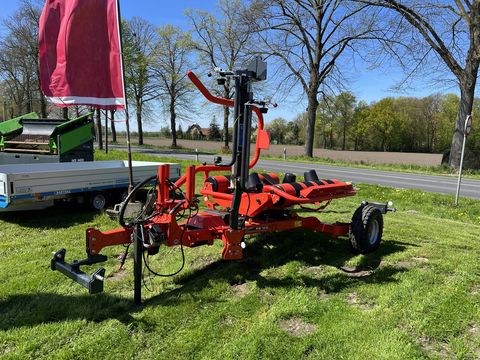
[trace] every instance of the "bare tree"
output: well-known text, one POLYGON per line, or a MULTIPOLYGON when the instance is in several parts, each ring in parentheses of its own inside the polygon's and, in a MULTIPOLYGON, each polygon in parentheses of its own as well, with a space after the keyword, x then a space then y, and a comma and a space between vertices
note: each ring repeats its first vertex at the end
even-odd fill
POLYGON ((255 27, 266 53, 279 59, 288 72, 283 82, 291 86, 299 83, 307 98, 307 111, 308 117, 305 150, 307 156, 313 156, 314 135, 315 131, 316 112, 319 105, 319 94, 331 92, 341 84, 337 81, 341 72, 338 63, 341 57, 346 55, 347 50, 351 49, 355 40, 365 38, 371 33, 374 17, 368 18, 364 15, 362 10, 368 6, 361 4, 355 4, 351 1, 345 0, 258 0, 253 2, 251 12, 255 27))
POLYGON ((133 104, 135 108, 138 133, 138 144, 143 146, 143 116, 145 112, 147 104, 152 101, 158 99, 159 95, 159 90, 154 79, 154 69, 153 71, 155 49, 158 39, 156 28, 145 20, 139 17, 135 17, 128 21, 123 23, 124 28, 123 37, 126 80, 128 96, 133 100, 133 104))
POLYGON ((178 27, 167 25, 158 29, 159 42, 157 41, 154 71, 158 80, 158 85, 160 92, 160 98, 170 116, 170 124, 172 136, 172 147, 176 147, 177 143, 176 128, 177 118, 181 118, 188 117, 188 113, 192 111, 192 102, 190 98, 193 88, 186 78, 186 72, 190 69, 189 60, 193 47, 192 40, 190 34, 183 31, 178 27))
POLYGON ((434 68, 436 77, 440 74, 445 75, 445 70, 449 71, 453 76, 459 87, 461 96, 451 145, 449 165, 454 168, 459 168, 465 119, 472 111, 474 96, 480 61, 480 4, 478 0, 431 1, 359 0, 362 4, 368 4, 387 9, 399 17, 396 18, 385 14, 383 18, 385 22, 385 38, 390 41, 387 49, 404 65, 414 64, 410 70, 409 74, 420 73, 425 77, 425 72, 434 68))
MULTIPOLYGON (((222 67, 229 70, 233 70, 243 63, 247 56, 246 52, 251 38, 251 31, 245 23, 242 15, 239 10, 243 5, 240 0, 219 0, 217 7, 216 16, 204 11, 188 11, 187 15, 190 19, 194 31, 195 39, 195 48, 199 53, 204 62, 210 67, 222 67)), ((223 127, 224 145, 227 149, 229 145, 229 127, 228 123, 230 112, 229 106, 224 106, 224 116, 223 127)), ((228 99, 233 98, 233 85, 230 78, 227 78, 222 90, 221 96, 228 99)))
POLYGON ((8 96, 16 105, 17 113, 33 111, 33 100, 39 99, 40 103, 40 111, 43 118, 47 116, 46 102, 40 89, 40 81, 38 47, 38 31, 41 6, 39 1, 31 0, 22 0, 19 9, 10 17, 5 20, 3 24, 6 32, 0 43, 0 74, 4 80, 7 90, 8 96))

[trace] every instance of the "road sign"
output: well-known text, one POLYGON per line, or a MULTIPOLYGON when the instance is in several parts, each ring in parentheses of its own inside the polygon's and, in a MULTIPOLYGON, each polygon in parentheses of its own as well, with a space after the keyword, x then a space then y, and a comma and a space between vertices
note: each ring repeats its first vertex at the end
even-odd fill
POLYGON ((465 136, 468 136, 470 133, 472 129, 472 116, 470 115, 468 115, 465 122, 465 136))
POLYGON ((463 164, 465 152, 465 148, 467 136, 470 134, 472 127, 472 116, 468 114, 465 121, 465 125, 463 137, 463 142, 461 156, 459 172, 455 200, 455 206, 458 206, 458 202, 460 191, 461 182, 462 176, 463 164))

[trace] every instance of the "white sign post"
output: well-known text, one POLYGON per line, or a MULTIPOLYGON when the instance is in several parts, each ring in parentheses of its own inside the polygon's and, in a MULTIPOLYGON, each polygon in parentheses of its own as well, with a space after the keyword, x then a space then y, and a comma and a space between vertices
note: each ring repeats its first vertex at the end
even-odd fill
POLYGON ((470 133, 472 128, 472 116, 468 115, 466 119, 465 124, 462 149, 461 155, 461 159, 459 171, 458 180, 455 199, 455 206, 458 206, 458 202, 459 198, 461 182, 463 166, 464 157, 466 142, 467 137, 470 133))

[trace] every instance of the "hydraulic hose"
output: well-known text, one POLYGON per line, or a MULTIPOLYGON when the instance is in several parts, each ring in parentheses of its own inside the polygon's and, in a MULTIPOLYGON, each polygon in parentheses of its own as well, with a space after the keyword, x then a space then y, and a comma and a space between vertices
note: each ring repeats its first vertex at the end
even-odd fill
POLYGON ((119 214, 119 222, 121 226, 125 228, 130 227, 134 225, 134 223, 125 223, 124 216, 126 208, 133 196, 138 190, 153 180, 157 178, 157 175, 153 175, 139 183, 133 188, 131 192, 129 192, 126 198, 122 203, 120 207, 119 214))

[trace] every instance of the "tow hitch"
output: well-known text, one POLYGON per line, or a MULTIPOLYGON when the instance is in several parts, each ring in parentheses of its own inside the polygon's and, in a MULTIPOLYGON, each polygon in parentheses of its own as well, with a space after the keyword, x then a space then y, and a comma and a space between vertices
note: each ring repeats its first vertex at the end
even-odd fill
POLYGON ((71 264, 65 263, 65 258, 66 250, 62 248, 59 251, 55 252, 51 261, 51 269, 59 271, 76 282, 80 284, 88 290, 90 294, 103 293, 105 269, 101 268, 91 275, 91 276, 80 270, 80 266, 87 265, 91 265, 102 262, 107 261, 107 256, 103 255, 92 255, 85 259, 79 261, 74 259, 71 264))

